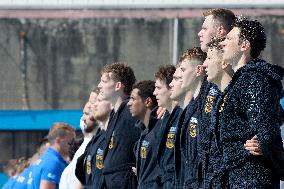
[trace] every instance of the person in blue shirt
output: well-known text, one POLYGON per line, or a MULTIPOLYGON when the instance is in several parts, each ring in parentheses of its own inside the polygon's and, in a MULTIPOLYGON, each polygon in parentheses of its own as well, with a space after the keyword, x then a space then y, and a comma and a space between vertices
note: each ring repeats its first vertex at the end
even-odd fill
MULTIPOLYGON (((26 158, 22 157, 14 161, 12 159, 12 161, 14 164, 15 171, 14 174, 9 180, 2 188, 5 189, 15 189, 19 188, 18 185, 18 183, 24 183, 25 180, 27 180, 20 175, 27 166, 28 168, 29 162, 26 158)), ((21 188, 23 188, 22 186, 21 188)))
POLYGON ((48 138, 50 145, 46 151, 37 161, 34 165, 32 169, 29 173, 28 185, 28 189, 35 189, 39 188, 44 189, 51 189, 58 188, 59 183, 61 175, 67 164, 66 160, 64 158, 68 157, 68 152, 70 145, 71 140, 75 138, 75 132, 74 128, 64 123, 55 123, 49 131, 48 138))
POLYGON ((31 170, 33 165, 31 164, 19 174, 15 180, 14 184, 13 185, 13 189, 26 189, 27 187, 27 181, 29 177, 29 174, 31 170))
POLYGON ((49 145, 48 141, 47 136, 40 141, 39 146, 36 152, 32 157, 28 159, 22 158, 18 159, 16 165, 16 176, 11 180, 13 180, 10 184, 6 185, 5 189, 11 188, 14 189, 26 189, 27 187, 27 183, 29 176, 29 174, 34 164, 41 155, 45 152, 49 145))
POLYGON ((8 176, 8 180, 7 181, 2 187, 2 189, 6 189, 11 188, 11 185, 15 182, 16 176, 17 178, 16 174, 17 166, 16 168, 17 163, 17 159, 10 159, 6 165, 4 167, 3 165, 3 170, 6 175, 8 176))

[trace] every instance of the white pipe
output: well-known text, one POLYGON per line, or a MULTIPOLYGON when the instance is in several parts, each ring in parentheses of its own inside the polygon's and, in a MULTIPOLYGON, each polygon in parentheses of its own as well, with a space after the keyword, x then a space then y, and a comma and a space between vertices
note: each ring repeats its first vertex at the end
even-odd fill
POLYGON ((173 65, 176 65, 177 64, 178 48, 178 37, 179 29, 178 24, 179 20, 180 19, 176 18, 174 20, 174 25, 173 29, 174 27, 173 36, 173 57, 172 61, 173 65))

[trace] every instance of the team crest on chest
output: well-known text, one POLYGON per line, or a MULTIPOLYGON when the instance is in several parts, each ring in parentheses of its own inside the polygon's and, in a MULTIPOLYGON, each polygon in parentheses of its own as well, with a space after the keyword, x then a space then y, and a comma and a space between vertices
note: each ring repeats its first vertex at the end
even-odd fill
POLYGON ((210 113, 214 104, 214 100, 216 96, 218 93, 218 91, 216 89, 212 88, 210 88, 208 96, 206 97, 205 106, 204 104, 204 109, 205 113, 210 113))
POLYGON ((140 156, 142 159, 146 159, 147 155, 147 150, 149 146, 149 142, 145 140, 143 140, 142 143, 140 150, 140 156))
POLYGON ((86 167, 86 172, 89 176, 91 173, 91 155, 89 155, 87 156, 86 167))
POLYGON ((171 127, 168 134, 167 135, 166 146, 169 150, 170 149, 174 147, 174 139, 176 131, 176 127, 171 127))
POLYGON ((189 133, 191 137, 195 138, 197 135, 197 126, 198 120, 194 117, 193 116, 190 120, 189 129, 189 133))
POLYGON ((223 98, 221 106, 219 108, 219 112, 221 113, 223 111, 225 103, 227 99, 227 95, 223 98))
POLYGON ((212 109, 214 101, 214 97, 209 95, 206 97, 206 103, 205 101, 204 109, 205 113, 210 113, 212 109))
POLYGON ((96 156, 96 167, 99 169, 103 169, 104 165, 103 164, 103 150, 99 148, 97 151, 96 156))
POLYGON ((112 136, 110 142, 108 146, 109 149, 112 149, 114 146, 114 132, 113 130, 112 136))

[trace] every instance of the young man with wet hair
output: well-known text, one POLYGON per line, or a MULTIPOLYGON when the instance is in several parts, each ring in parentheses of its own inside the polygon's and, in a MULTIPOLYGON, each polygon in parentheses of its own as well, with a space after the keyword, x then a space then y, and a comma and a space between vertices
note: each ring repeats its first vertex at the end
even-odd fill
POLYGON ((223 92, 216 105, 216 112, 214 115, 215 125, 218 129, 216 134, 218 148, 222 155, 222 167, 214 173, 216 177, 222 178, 222 187, 237 188, 279 188, 279 179, 283 179, 283 159, 284 161, 282 142, 280 134, 280 127, 282 120, 280 116, 279 95, 282 88, 281 81, 284 74, 283 68, 268 63, 258 58, 261 52, 266 47, 266 36, 263 26, 257 21, 252 21, 245 19, 237 19, 232 30, 228 33, 224 42, 222 42, 223 48, 223 61, 232 65, 233 69, 236 71, 231 81, 223 92), (244 147, 245 141, 256 135, 263 154, 262 156, 252 156, 244 147))
MULTIPOLYGON (((227 86, 233 76, 234 72, 231 65, 227 63, 222 60, 223 56, 223 48, 220 42, 224 41, 225 37, 219 38, 213 38, 207 45, 208 48, 207 57, 203 64, 205 71, 207 75, 207 81, 217 85, 221 92, 223 92, 227 86)), ((204 188, 222 188, 221 183, 221 179, 215 176, 213 177, 215 171, 220 169, 222 165, 222 155, 218 148, 216 141, 216 132, 218 132, 218 128, 216 128, 212 120, 210 127, 209 149, 206 158, 208 163, 206 164, 204 174, 205 172, 205 183, 204 188)), ((212 115, 213 117, 215 112, 213 106, 212 115)), ((221 93, 217 96, 219 97, 221 93)))
POLYGON ((152 110, 157 106, 157 102, 156 98, 153 94, 155 87, 155 81, 141 81, 134 85, 131 93, 129 102, 127 104, 133 117, 136 117, 138 120, 136 126, 141 128, 143 131, 135 147, 136 163, 136 171, 138 182, 138 189, 157 188, 156 178, 159 173, 159 168, 157 162, 156 155, 156 151, 158 140, 157 141, 158 135, 159 125, 156 125, 157 119, 151 115, 152 110))
POLYGON ((132 117, 127 106, 129 96, 136 79, 133 70, 128 65, 121 63, 116 63, 107 65, 102 69, 101 80, 98 86, 100 89, 100 94, 112 104, 113 108, 106 133, 104 153, 104 164, 102 180, 103 178, 103 187, 108 189, 125 188, 135 188, 137 184, 137 180, 135 175, 132 171, 132 167, 135 166, 135 156, 133 150, 135 143, 139 139, 141 130, 135 126, 137 119, 132 117))
POLYGON ((206 53, 208 48, 207 45, 211 40, 212 38, 217 37, 224 37, 232 28, 232 24, 235 18, 235 17, 234 13, 230 10, 226 9, 211 9, 203 13, 203 15, 205 19, 202 25, 202 28, 198 34, 199 40, 200 38, 200 43, 201 49, 206 53))
POLYGON ((48 140, 50 145, 43 155, 39 157, 37 161, 34 165, 29 174, 28 185, 28 189, 35 189, 39 188, 44 189, 51 189, 58 188, 61 175, 63 171, 68 164, 64 158, 67 157, 69 148, 70 147, 69 143, 74 139, 75 135, 75 129, 67 124, 63 123, 55 123, 50 129, 48 135, 48 140))
POLYGON ((223 92, 231 80, 232 76, 233 76, 234 72, 231 65, 227 63, 222 60, 223 56, 223 47, 221 44, 225 39, 225 37, 222 37, 218 38, 213 38, 207 45, 208 49, 207 56, 206 60, 204 61, 205 71, 207 75, 207 81, 208 81, 217 85, 221 92, 223 92))

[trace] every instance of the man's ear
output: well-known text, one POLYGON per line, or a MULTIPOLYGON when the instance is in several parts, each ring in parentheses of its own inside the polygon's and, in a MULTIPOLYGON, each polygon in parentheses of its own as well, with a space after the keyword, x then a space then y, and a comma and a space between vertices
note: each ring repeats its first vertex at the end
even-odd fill
POLYGON ((223 26, 218 26, 217 29, 217 36, 223 36, 227 33, 226 32, 223 26))
POLYGON ((144 104, 147 108, 151 108, 153 106, 153 102, 151 98, 149 97, 148 96, 144 102, 144 104))
POLYGON ((196 76, 200 76, 205 74, 205 69, 203 65, 198 65, 196 68, 196 76))
POLYGON ((117 91, 123 88, 125 86, 120 82, 116 82, 115 91, 117 91))
POLYGON ((54 139, 54 140, 56 144, 59 144, 57 145, 61 146, 61 140, 62 142, 61 138, 57 137, 54 139))
POLYGON ((250 49, 251 47, 250 42, 248 40, 244 40, 241 44, 241 51, 246 51, 250 49))

